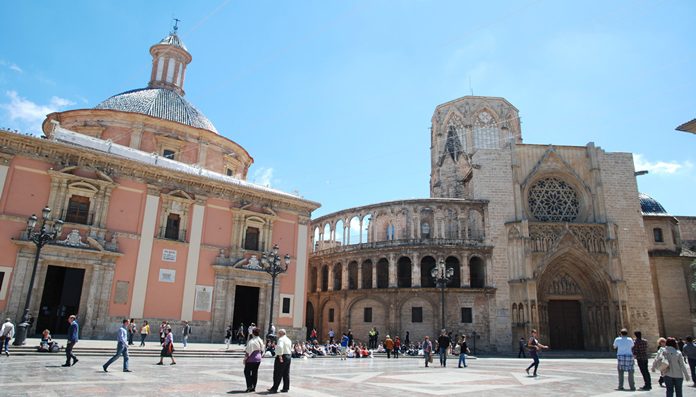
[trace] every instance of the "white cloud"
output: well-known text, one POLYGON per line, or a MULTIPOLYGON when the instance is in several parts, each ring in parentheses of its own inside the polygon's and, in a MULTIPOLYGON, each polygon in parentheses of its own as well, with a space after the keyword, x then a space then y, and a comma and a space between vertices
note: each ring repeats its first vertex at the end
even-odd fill
POLYGON ((636 171, 648 170, 650 174, 665 175, 669 175, 674 174, 680 171, 693 168, 693 164, 689 161, 680 162, 672 161, 662 161, 652 162, 648 160, 641 154, 634 154, 634 164, 636 171))
POLYGON ((18 73, 23 73, 23 70, 16 64, 9 62, 0 59, 0 66, 4 66, 18 73))
MULTIPOLYGON (((16 91, 7 91, 6 94, 10 101, 6 103, 0 103, 0 109, 4 110, 5 116, 7 119, 18 127, 25 132, 37 133, 41 131, 41 124, 48 114, 58 111, 67 106, 75 104, 67 99, 55 96, 50 99, 49 103, 44 105, 38 104, 20 96, 16 91)), ((15 128, 15 125, 7 127, 15 128)))
POLYGON ((271 182, 273 175, 273 169, 271 168, 260 167, 260 168, 255 170, 253 175, 253 179, 256 184, 268 187, 271 187, 271 182))

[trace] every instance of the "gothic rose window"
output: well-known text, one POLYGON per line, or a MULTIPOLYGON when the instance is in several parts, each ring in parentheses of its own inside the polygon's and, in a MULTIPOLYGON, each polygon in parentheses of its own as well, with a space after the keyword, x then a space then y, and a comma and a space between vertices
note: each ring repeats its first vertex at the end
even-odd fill
POLYGON ((529 207, 531 212, 536 219, 540 221, 551 222, 572 222, 576 220, 579 212, 579 203, 576 191, 566 182, 556 178, 545 178, 535 183, 529 190, 529 207))

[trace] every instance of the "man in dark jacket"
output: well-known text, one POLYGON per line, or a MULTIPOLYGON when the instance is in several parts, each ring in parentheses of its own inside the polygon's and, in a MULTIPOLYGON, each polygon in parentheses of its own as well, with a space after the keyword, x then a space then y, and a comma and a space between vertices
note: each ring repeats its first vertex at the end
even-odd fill
POLYGON ((438 343, 438 348, 440 355, 440 364, 442 367, 446 367, 446 362, 449 346, 450 348, 451 340, 447 334, 445 329, 443 329, 437 341, 438 343))
POLYGON ((74 345, 78 342, 79 326, 75 315, 69 315, 68 321, 70 325, 68 330, 67 339, 67 345, 65 350, 66 354, 66 363, 61 366, 65 367, 69 367, 76 364, 79 361, 76 356, 72 353, 74 345), (72 364, 70 363, 72 358, 72 364))

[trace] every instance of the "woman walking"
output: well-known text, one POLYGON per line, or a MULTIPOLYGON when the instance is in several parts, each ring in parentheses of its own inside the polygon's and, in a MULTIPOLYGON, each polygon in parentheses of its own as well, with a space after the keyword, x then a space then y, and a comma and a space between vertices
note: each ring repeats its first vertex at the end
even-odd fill
POLYGON ((150 332, 150 327, 148 323, 148 321, 144 321, 143 324, 140 329, 140 334, 141 338, 140 347, 144 347, 145 345, 145 340, 149 334, 150 332))
POLYGON ((432 362, 432 351, 433 347, 432 343, 429 339, 429 336, 425 336, 423 344, 423 349, 425 361, 425 367, 428 367, 430 362, 432 362))
POLYGON ((460 352, 459 357, 458 368, 467 367, 466 360, 466 356, 469 352, 468 346, 466 340, 466 335, 462 335, 461 338, 459 345, 460 343, 460 352))
POLYGON ((246 382, 246 392, 254 392, 256 386, 258 375, 258 369, 260 365, 262 356, 264 349, 264 341, 259 337, 260 332, 258 328, 254 328, 252 331, 252 337, 248 342, 245 350, 244 367, 244 374, 246 382))
POLYGON ((653 373, 656 369, 660 369, 661 373, 664 378, 664 382, 666 385, 666 397, 673 397, 676 393, 676 397, 682 397, 682 385, 685 378, 687 382, 690 380, 689 373, 685 364, 682 353, 678 349, 676 338, 670 337, 666 341, 666 346, 659 351, 653 363, 652 368, 653 373))
POLYGON ((176 363, 173 356, 174 349, 173 344, 173 334, 170 327, 164 327, 164 339, 162 344, 162 348, 160 356, 160 360, 156 365, 163 365, 163 358, 168 356, 171 360, 171 365, 175 365, 176 363))
POLYGON ((533 377, 537 377, 537 371, 539 364, 539 359, 538 354, 541 349, 546 349, 549 347, 538 342, 537 337, 537 332, 534 328, 531 332, 531 336, 528 340, 527 346, 529 350, 530 354, 534 361, 525 370, 528 376, 529 375, 529 371, 532 367, 534 368, 533 377))

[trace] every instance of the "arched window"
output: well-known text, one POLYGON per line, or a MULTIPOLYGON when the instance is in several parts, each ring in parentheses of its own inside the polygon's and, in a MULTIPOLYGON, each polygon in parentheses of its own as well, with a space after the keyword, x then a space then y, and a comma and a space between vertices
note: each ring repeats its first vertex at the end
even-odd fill
POLYGON ((411 279, 411 272, 412 268, 411 259, 407 257, 400 257, 397 263, 397 286, 400 288, 410 288, 412 284, 411 279))
POLYGON ((369 260, 367 260, 362 263, 361 267, 362 277, 362 284, 361 289, 372 289, 372 269, 373 263, 369 260))
POLYGON ((357 286, 358 280, 358 266, 357 262, 350 262, 348 266, 348 289, 357 289, 358 285, 357 286))
POLYGON ((478 257, 472 257, 469 262, 470 272, 470 282, 471 288, 485 288, 485 269, 484 264, 482 259, 478 257))
POLYGON ((343 267, 341 263, 334 265, 334 278, 333 291, 337 291, 341 290, 342 284, 342 271, 343 267))
POLYGON ((388 288, 389 284, 389 264, 386 258, 381 258, 377 263, 377 288, 388 288))
POLYGON ((245 236, 244 249, 248 250, 259 251, 259 242, 260 230, 255 227, 247 227, 246 229, 245 236))
POLYGON ((660 242, 660 243, 664 242, 663 232, 661 228, 653 228, 653 233, 654 241, 656 242, 660 242))
POLYGON ((431 275, 431 270, 435 267, 436 263, 435 259, 431 256, 426 256, 421 259, 421 286, 425 288, 430 288, 435 287, 435 283, 431 275))
POLYGON ((309 292, 316 292, 317 288, 317 268, 313 266, 310 272, 310 279, 309 281, 310 285, 309 292))
POLYGON ((88 218, 90 203, 90 198, 88 197, 77 195, 72 195, 69 200, 68 207, 65 217, 65 221, 68 222, 83 224, 88 224, 88 218))
POLYGON ((450 280, 447 284, 448 287, 461 287, 461 268, 459 260, 455 257, 451 256, 446 258, 445 264, 447 269, 454 269, 453 275, 450 280))
POLYGON ((394 225, 390 223, 390 224, 387 225, 386 234, 386 240, 394 240, 395 238, 395 229, 394 225))
POLYGON ((321 277, 322 275, 321 284, 321 290, 325 292, 326 291, 328 290, 328 268, 325 264, 322 268, 322 270, 321 277))
POLYGON ((484 110, 477 115, 474 125, 473 135, 475 148, 480 149, 496 149, 500 147, 499 138, 499 130, 495 118, 488 112, 484 110))
POLYGON ((180 215, 175 213, 169 213, 167 217, 165 233, 164 238, 168 239, 177 240, 179 239, 180 215))
POLYGON ((428 239, 431 237, 430 234, 431 230, 430 226, 428 222, 422 222, 421 225, 421 238, 428 239))

